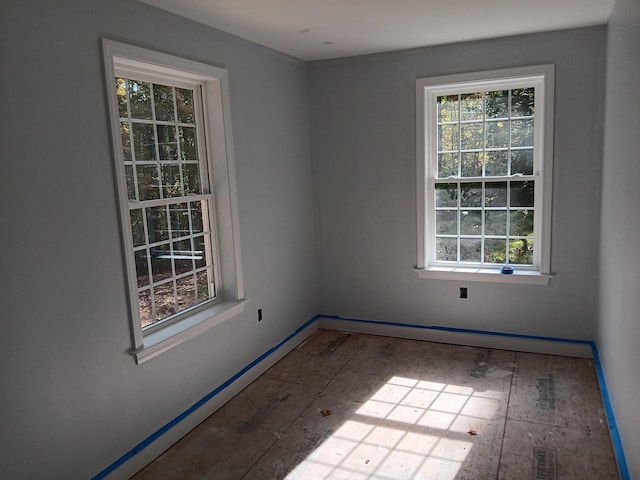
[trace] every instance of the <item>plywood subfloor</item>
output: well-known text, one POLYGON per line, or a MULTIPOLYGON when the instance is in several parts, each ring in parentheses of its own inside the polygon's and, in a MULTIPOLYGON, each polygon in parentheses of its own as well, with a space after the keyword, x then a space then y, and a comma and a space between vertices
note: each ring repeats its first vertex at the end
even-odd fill
POLYGON ((488 479, 511 480, 574 480, 619 478, 592 360, 450 345, 402 339, 320 330, 133 478, 137 480, 164 479, 260 480, 283 479, 318 480, 354 479, 398 480, 402 479, 439 480, 488 479))

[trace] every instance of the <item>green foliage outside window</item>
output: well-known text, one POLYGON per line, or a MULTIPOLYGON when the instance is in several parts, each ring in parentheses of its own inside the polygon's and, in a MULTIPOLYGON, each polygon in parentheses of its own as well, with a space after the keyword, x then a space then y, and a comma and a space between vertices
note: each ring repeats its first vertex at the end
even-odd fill
POLYGON ((435 184, 435 208, 436 261, 529 265, 533 264, 534 206, 535 181, 532 177, 521 180, 511 175, 533 176, 535 88, 522 88, 437 97, 437 133, 437 179, 446 179, 435 184), (495 181, 491 181, 491 177, 503 177, 495 181))

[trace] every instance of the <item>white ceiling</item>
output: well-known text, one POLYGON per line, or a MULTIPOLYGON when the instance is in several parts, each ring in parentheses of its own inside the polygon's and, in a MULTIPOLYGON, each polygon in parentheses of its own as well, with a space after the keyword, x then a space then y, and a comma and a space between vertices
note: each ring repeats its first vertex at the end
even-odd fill
POLYGON ((608 22, 615 0, 140 0, 146 3, 179 15, 286 53, 306 61, 341 57, 520 34, 604 24, 608 22))

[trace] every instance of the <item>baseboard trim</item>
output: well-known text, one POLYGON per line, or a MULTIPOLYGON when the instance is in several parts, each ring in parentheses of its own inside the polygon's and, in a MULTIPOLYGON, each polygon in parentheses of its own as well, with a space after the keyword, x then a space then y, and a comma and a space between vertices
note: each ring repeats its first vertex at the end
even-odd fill
POLYGON ((251 362, 186 410, 150 435, 92 478, 91 480, 124 480, 128 479, 147 465, 237 394, 289 352, 318 329, 316 315, 302 325, 284 339, 251 362))
POLYGON ((317 314, 276 345, 265 352, 182 413, 149 436, 95 476, 91 480, 127 480, 199 424, 319 328, 356 333, 369 334, 481 347, 570 356, 593 359, 599 384, 621 480, 631 480, 625 457, 596 344, 592 341, 468 329, 439 326, 431 326, 343 317, 335 315, 317 314))
POLYGON ((374 335, 382 335, 443 343, 521 351, 536 353, 559 355, 593 359, 615 455, 621 480, 631 480, 620 435, 616 421, 596 343, 592 341, 552 337, 437 326, 430 326, 344 317, 336 315, 320 314, 315 317, 319 324, 319 328, 374 335))
POLYGON ((344 330, 354 333, 373 334, 435 342, 489 348, 586 358, 592 358, 592 341, 489 331, 439 326, 433 326, 363 319, 320 314, 316 317, 319 322, 319 328, 323 328, 335 330, 344 330))
POLYGON ((617 462, 621 480, 632 480, 629 472, 622 442, 615 418, 613 407, 609 395, 603 370, 596 343, 592 342, 593 358, 600 388, 611 437, 613 447, 617 462))

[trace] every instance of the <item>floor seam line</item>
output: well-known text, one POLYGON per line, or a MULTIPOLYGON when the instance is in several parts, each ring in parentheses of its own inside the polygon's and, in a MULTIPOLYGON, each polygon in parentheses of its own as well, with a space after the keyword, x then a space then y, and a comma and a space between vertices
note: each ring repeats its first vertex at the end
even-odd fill
MULTIPOLYGON (((317 398, 319 398, 337 376, 343 371, 353 358, 362 348, 361 347, 349 357, 342 366, 320 390, 315 394, 313 396, 307 405, 302 408, 299 414, 282 430, 282 435, 286 434, 293 424, 307 411, 317 398)), ((251 471, 270 451, 278 442, 280 439, 277 435, 275 439, 263 453, 250 467, 242 476, 240 480, 244 479, 251 471)), ((301 383, 282 380, 284 382, 304 386, 309 386, 301 383)), ((349 334, 350 337, 353 334, 349 334)))
POLYGON ((505 418, 503 430, 501 438, 501 442, 499 455, 498 460, 498 468, 496 474, 496 480, 499 480, 500 476, 500 471, 502 464, 502 458, 505 442, 506 431, 507 427, 507 423, 509 419, 508 413, 510 408, 511 396, 513 388, 514 380, 516 373, 518 354, 518 352, 514 351, 514 360, 512 370, 512 375, 510 375, 509 392, 507 398, 507 406, 505 414, 505 418))
MULTIPOLYGON (((280 439, 280 435, 274 434, 275 439, 271 443, 264 451, 262 455, 258 458, 242 476, 240 480, 244 479, 251 471, 270 451, 278 442, 280 439)), ((287 432, 296 421, 301 418, 303 414, 304 414, 319 395, 319 392, 313 395, 308 404, 303 407, 300 412, 286 427, 281 430, 283 436, 287 432)), ((293 381, 288 383, 294 383, 293 381)))

